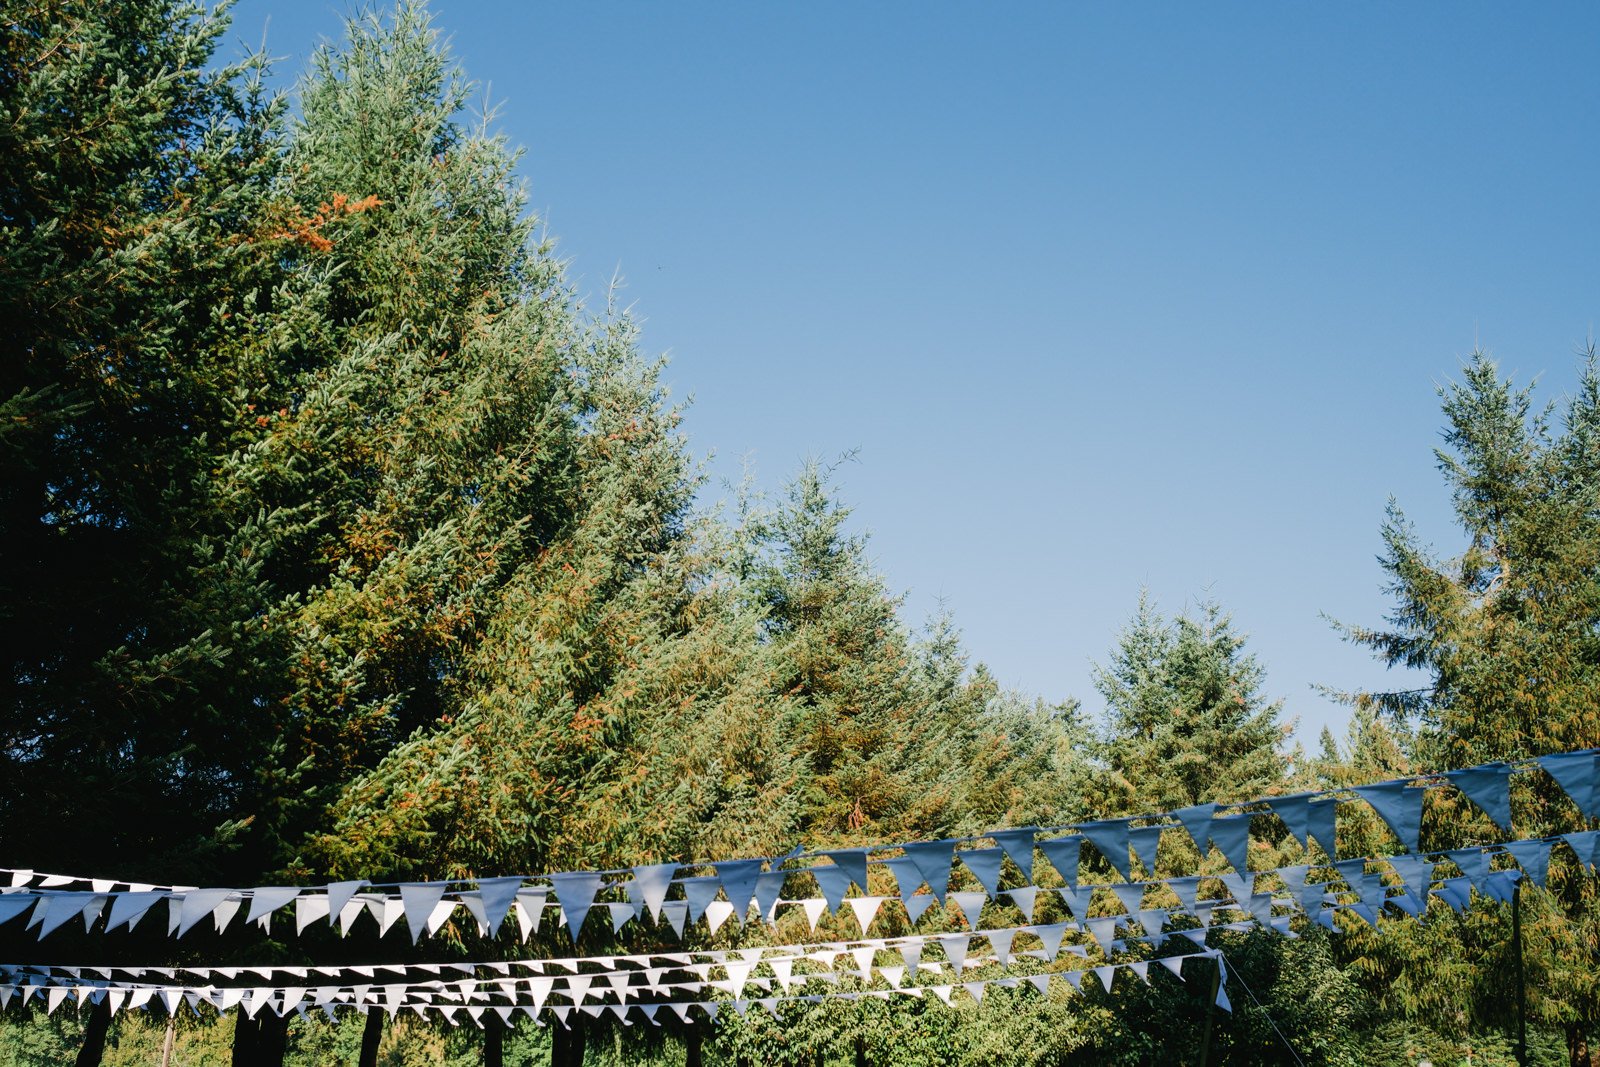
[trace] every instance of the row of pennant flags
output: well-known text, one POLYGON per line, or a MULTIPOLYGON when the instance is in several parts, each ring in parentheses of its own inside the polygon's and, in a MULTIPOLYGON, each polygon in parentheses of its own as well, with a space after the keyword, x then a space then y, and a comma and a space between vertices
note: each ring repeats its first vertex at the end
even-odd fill
MULTIPOLYGON (((754 1004, 776 1015, 787 1002, 931 995, 946 1002, 962 993, 979 1000, 990 986, 1030 985, 1046 994, 1053 979, 1075 988, 1092 972, 1109 992, 1118 969, 1147 980, 1151 963, 1181 978, 1186 959, 1225 960, 1206 940, 1211 931, 1259 926, 1286 934, 1296 913, 1338 932, 1340 911, 1374 925, 1386 909, 1420 917, 1432 895, 1459 912, 1477 894, 1504 902, 1522 879, 1544 885, 1554 848, 1568 848, 1582 867, 1596 866, 1600 830, 1423 853, 1418 842, 1425 789, 1451 785, 1510 831, 1510 775, 1539 768, 1551 776, 1588 819, 1596 817, 1596 749, 1322 793, 1270 798, 1225 815, 1205 804, 1159 816, 1083 822, 1068 829, 1028 827, 990 832, 993 847, 965 847, 983 838, 950 839, 690 865, 646 865, 623 871, 574 872, 453 882, 378 884, 352 880, 319 887, 208 888, 146 885, 15 870, 0 894, 0 924, 21 920, 41 938, 78 917, 88 930, 132 927, 164 902, 169 932, 179 937, 205 924, 222 931, 239 915, 266 928, 276 912, 293 907, 296 932, 325 919, 345 932, 365 914, 386 934, 403 917, 415 940, 466 912, 486 935, 514 916, 524 940, 538 930, 548 911, 576 939, 590 913, 604 911, 616 932, 647 914, 682 937, 688 923, 704 921, 710 933, 755 906, 760 919, 773 924, 780 908, 800 908, 814 932, 824 912, 851 910, 864 937, 850 942, 482 963, 248 967, 169 967, 0 965, 0 1006, 39 997, 48 1012, 70 1001, 122 1010, 154 1007, 276 1012, 406 1010, 479 1025, 493 1013, 507 1023, 518 1013, 567 1025, 580 1014, 659 1023, 665 1011, 687 1022, 730 1007, 742 1015, 754 1004), (1377 858, 1336 859, 1334 804, 1359 798, 1398 836, 1405 852, 1377 858), (1251 818, 1270 811, 1299 839, 1320 845, 1329 860, 1251 872, 1246 863, 1251 818), (1161 832, 1182 829, 1201 849, 1213 844, 1234 869, 1214 875, 1135 877, 1134 859, 1152 873, 1161 832), (866 937, 885 904, 896 899, 913 927, 936 903, 948 919, 958 912, 968 932, 915 933, 888 939, 866 937), (1105 858, 1121 881, 1081 883, 1078 869, 1085 842, 1105 858), (969 977, 969 969, 1032 959, 1055 969, 1024 976, 969 977), (1135 942, 1155 952, 1171 939, 1187 940, 1187 953, 1142 960, 1112 961, 1135 942), (981 910, 990 903, 1006 904, 1022 914, 1022 924, 980 928, 981 910), (1063 922, 1033 924, 1037 902, 1053 893, 1073 918, 1063 922), (887 868, 899 891, 895 897, 867 893, 869 866, 887 868), (781 892, 795 876, 811 876, 820 895, 787 900, 781 892), (1035 850, 1046 858, 1065 884, 1034 885, 1035 850), (949 888, 958 862, 982 888, 968 891, 949 888), (1059 969, 1062 954, 1088 960, 1093 949, 1101 963, 1059 969), (1002 888, 1007 858, 1026 884, 1002 888), (873 988, 834 989, 845 979, 873 988), (627 899, 596 902, 610 890, 627 899), (679 874, 709 867, 713 875, 679 874)), ((1221 982, 1215 1003, 1231 1009, 1221 982)))
MULTIPOLYGON (((112 1012, 160 1009, 175 1017, 186 1008, 198 1015, 205 1004, 220 1013, 233 1009, 252 1019, 266 1010, 281 1016, 319 1011, 336 1022, 342 1009, 362 1014, 376 1010, 394 1016, 405 1010, 454 1025, 483 1023, 492 1012, 506 1026, 520 1013, 542 1026, 548 1019, 569 1028, 575 1012, 597 1018, 610 1014, 625 1025, 633 1025, 635 1015, 656 1026, 670 1013, 682 1022, 713 1021, 726 1008, 741 1016, 757 1005, 781 1021, 785 1004, 933 996, 947 1005, 963 994, 980 1004, 989 989, 1030 987, 1046 996, 1055 982, 1077 992, 1091 974, 1109 994, 1119 971, 1149 983, 1152 966, 1184 981, 1187 963, 1211 959, 1221 970, 1216 1005, 1232 1011, 1225 989, 1226 961, 1220 949, 1206 947, 1152 959, 1101 963, 1089 967, 1001 976, 965 976, 961 962, 923 961, 919 969, 908 947, 899 949, 907 963, 797 973, 792 960, 777 958, 764 961, 771 975, 754 975, 758 962, 726 963, 726 977, 632 984, 633 971, 578 975, 561 980, 549 976, 286 986, 203 986, 32 973, 0 967, 0 1005, 37 998, 49 1014, 70 1001, 80 1006, 106 1002, 112 1012), (806 990, 839 985, 847 980, 878 988, 806 990), (927 982, 911 981, 920 973, 927 982)), ((811 952, 804 959, 826 958, 824 953, 811 952)), ((978 966, 1001 962, 987 957, 978 966)))
MULTIPOLYGON (((164 902, 169 933, 179 938, 198 928, 226 929, 238 916, 269 929, 275 914, 292 907, 295 933, 324 920, 344 933, 368 914, 385 935, 403 918, 414 942, 466 912, 482 934, 498 934, 511 914, 523 941, 539 930, 549 909, 575 944, 587 918, 598 911, 607 915, 614 932, 647 914, 682 937, 686 924, 704 921, 714 930, 730 918, 744 922, 753 903, 761 920, 772 921, 779 905, 804 909, 814 928, 822 913, 852 908, 864 933, 885 898, 868 895, 868 867, 886 868, 895 880, 901 905, 913 924, 933 905, 952 899, 972 923, 981 905, 1005 895, 1028 916, 1041 887, 1032 884, 1036 850, 1067 883, 1068 908, 1078 915, 1072 895, 1091 891, 1077 882, 1083 844, 1091 845, 1125 883, 1138 886, 1132 861, 1153 873, 1160 839, 1168 831, 1185 832, 1203 853, 1215 846, 1240 880, 1252 878, 1247 861, 1252 819, 1267 812, 1281 819, 1294 837, 1337 858, 1335 809, 1341 801, 1364 800, 1401 841, 1408 871, 1427 861, 1418 844, 1426 787, 1447 784, 1459 790, 1499 826, 1512 832, 1510 781, 1513 773, 1537 768, 1552 776, 1586 817, 1597 817, 1596 757, 1600 750, 1586 750, 1517 763, 1497 762, 1438 775, 1391 780, 1342 790, 1266 798, 1224 815, 1215 804, 1202 804, 1159 815, 1080 822, 1063 836, 1047 836, 1063 828, 1024 827, 989 832, 993 847, 963 847, 981 838, 946 839, 686 865, 657 863, 624 870, 488 878, 472 883, 435 881, 387 885, 352 879, 317 887, 282 886, 243 888, 161 886, 9 870, 11 886, 0 888, 0 925, 23 917, 40 939, 78 918, 91 930, 102 917, 106 933, 134 925, 164 902), (814 880, 817 897, 785 899, 786 883, 799 875, 814 880), (982 891, 949 891, 956 863, 972 874, 982 891), (1001 890, 1006 858, 1026 884, 1001 890), (714 874, 679 874, 708 867, 714 874), (598 902, 602 894, 626 899, 598 902), (853 884, 862 895, 847 897, 853 884)), ((1551 842, 1519 841, 1501 846, 1540 882, 1551 842)), ((1458 849, 1451 855, 1470 879, 1488 865, 1458 849)), ((1577 834, 1570 843, 1589 863, 1588 840, 1577 834)), ((1165 879, 1182 898, 1191 879, 1165 879)))

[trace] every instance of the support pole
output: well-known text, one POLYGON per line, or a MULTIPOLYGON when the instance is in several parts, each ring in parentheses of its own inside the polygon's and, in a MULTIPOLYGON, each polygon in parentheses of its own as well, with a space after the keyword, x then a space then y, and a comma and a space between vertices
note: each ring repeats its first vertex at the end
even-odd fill
POLYGON ((171 1061, 175 1043, 175 1016, 169 1014, 167 1021, 163 1043, 162 1056, 160 1067, 171 1067, 171 1061))
POLYGON ((497 1019, 488 1022, 484 1031, 483 1062, 484 1067, 503 1067, 503 1057, 504 1029, 497 1019))
POLYGON ((1512 902, 1518 1030, 1517 1059, 1519 1067, 1527 1067, 1526 1000, 1525 970, 1521 918, 1522 881, 1518 879, 1513 888, 1512 902))
POLYGON ((1222 979, 1222 964, 1220 958, 1215 961, 1215 969, 1210 987, 1206 1011, 1206 1016, 1198 1063, 1199 1067, 1206 1067, 1209 1060, 1211 1041, 1217 1001, 1222 979))

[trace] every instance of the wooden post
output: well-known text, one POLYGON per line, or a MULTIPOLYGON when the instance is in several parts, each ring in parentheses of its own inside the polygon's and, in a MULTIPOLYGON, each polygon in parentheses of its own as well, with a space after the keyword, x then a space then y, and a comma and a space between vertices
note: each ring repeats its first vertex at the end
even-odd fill
POLYGON ((700 1027, 692 1024, 687 1029, 684 1036, 686 1057, 685 1062, 685 1067, 703 1067, 703 1055, 702 1051, 703 1039, 703 1033, 700 1027))
POLYGON ((1210 988, 1206 1012, 1206 1017, 1198 1063, 1199 1067, 1206 1067, 1209 1059, 1211 1041, 1217 1001, 1222 979, 1222 964, 1220 958, 1215 961, 1216 967, 1210 988))
POLYGON ((1518 1037, 1516 1054, 1519 1067, 1527 1067, 1526 1000, 1525 972, 1520 912, 1522 883, 1520 879, 1514 884, 1512 901, 1518 1031, 1518 1037))
POLYGON ((163 1044, 161 1067, 170 1067, 175 1041, 175 1016, 169 1014, 166 1026, 163 1044))

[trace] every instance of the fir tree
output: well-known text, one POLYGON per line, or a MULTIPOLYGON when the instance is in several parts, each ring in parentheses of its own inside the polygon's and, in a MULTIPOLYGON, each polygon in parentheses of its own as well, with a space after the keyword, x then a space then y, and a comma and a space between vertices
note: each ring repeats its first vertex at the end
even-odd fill
POLYGON ((1117 811, 1163 811, 1207 801, 1237 801, 1275 792, 1289 770, 1281 747, 1290 729, 1279 722, 1281 702, 1267 702, 1261 693, 1265 672, 1216 603, 1203 603, 1199 617, 1165 620, 1143 593, 1136 614, 1120 636, 1109 662, 1095 671, 1096 685, 1107 706, 1098 752, 1107 769, 1110 794, 1100 802, 1117 811))

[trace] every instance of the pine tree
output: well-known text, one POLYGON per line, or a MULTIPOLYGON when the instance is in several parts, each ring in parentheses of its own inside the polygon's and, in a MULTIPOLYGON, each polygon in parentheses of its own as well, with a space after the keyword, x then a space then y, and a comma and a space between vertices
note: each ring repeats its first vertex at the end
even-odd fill
POLYGON ((0 803, 11 862, 183 880, 208 867, 240 822, 239 798, 262 740, 248 714, 260 627, 246 624, 257 581, 253 561, 218 551, 229 525, 211 499, 218 464, 254 432, 236 418, 237 352, 253 328, 252 312, 280 277, 277 248, 265 226, 280 146, 277 103, 263 94, 257 62, 206 69, 225 20, 196 4, 146 0, 126 3, 27 2, 8 5, 0 35, 0 335, 7 350, 0 373, 0 640, 6 659, 0 714, 0 774, 9 784, 0 803))
MULTIPOLYGON (((1441 562, 1425 547, 1393 501, 1383 531, 1386 552, 1381 561, 1396 603, 1387 629, 1344 627, 1345 636, 1372 649, 1384 663, 1426 671, 1428 684, 1415 690, 1353 694, 1352 703, 1391 716, 1416 734, 1407 753, 1421 769, 1435 770, 1600 746, 1600 369, 1591 350, 1575 395, 1566 402, 1559 429, 1553 428, 1554 408, 1534 409, 1532 388, 1519 388, 1483 353, 1475 353, 1459 382, 1443 387, 1444 446, 1435 452, 1467 544, 1459 557, 1441 562)), ((1586 1063, 1588 1038, 1600 1016, 1600 985, 1593 976, 1593 946, 1600 935, 1600 898, 1594 878, 1558 852, 1547 892, 1525 889, 1532 1018, 1564 1033, 1571 1063, 1586 1063)), ((1487 908, 1464 919, 1444 918, 1444 940, 1408 936, 1388 951, 1386 968, 1374 973, 1375 987, 1405 998, 1397 1008, 1448 1032, 1455 1007, 1431 999, 1447 966, 1471 992, 1459 998, 1479 1025, 1509 1026, 1514 1008, 1492 975, 1503 972, 1511 934, 1504 909, 1487 908)), ((1519 836, 1559 833, 1579 827, 1579 816, 1555 784, 1530 775, 1520 780, 1515 803, 1519 836)), ((1429 825, 1437 848, 1498 837, 1478 813, 1448 797, 1430 806, 1429 825)))
POLYGON ((1281 702, 1267 702, 1260 692, 1266 673, 1217 604, 1203 603, 1198 619, 1182 615, 1168 622, 1144 593, 1135 614, 1120 636, 1108 664, 1096 669, 1094 680, 1107 708, 1097 752, 1107 769, 1108 796, 1098 800, 1107 810, 1141 812, 1169 810, 1206 801, 1235 801, 1270 794, 1281 784, 1289 768, 1281 747, 1290 729, 1280 723, 1281 702))

